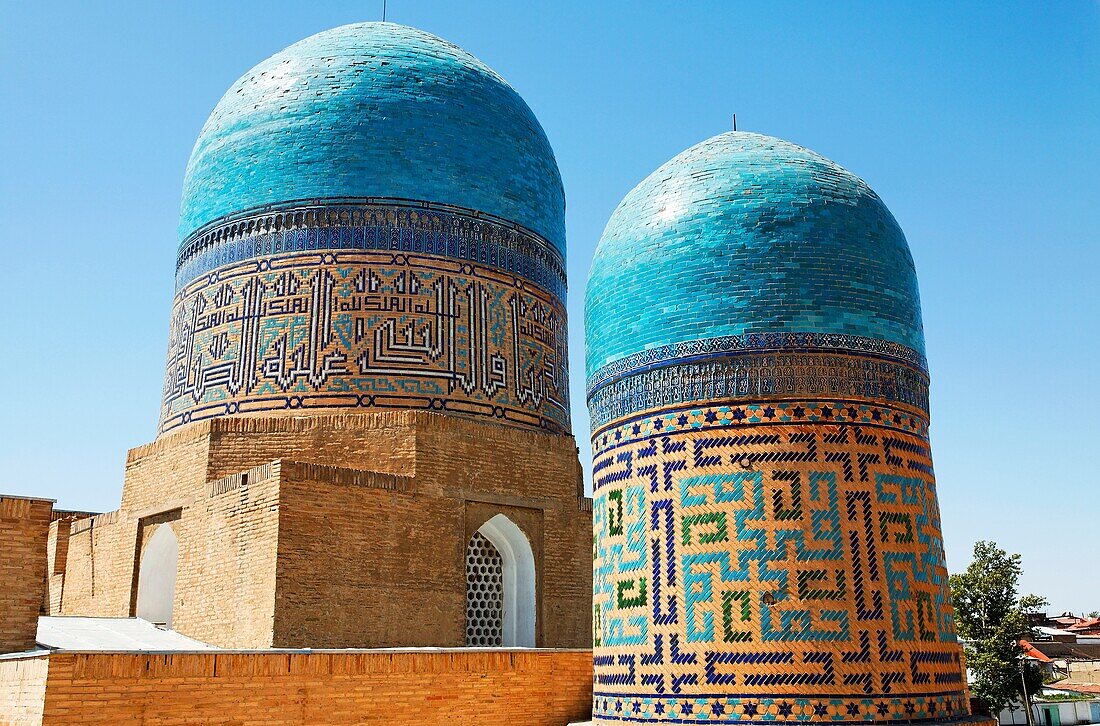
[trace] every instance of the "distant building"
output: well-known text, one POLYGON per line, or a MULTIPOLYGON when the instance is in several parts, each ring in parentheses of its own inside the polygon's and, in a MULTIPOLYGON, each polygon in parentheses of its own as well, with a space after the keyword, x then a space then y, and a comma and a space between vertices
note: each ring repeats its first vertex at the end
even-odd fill
MULTIPOLYGON (((1037 699, 1032 705, 1032 722, 1037 726, 1075 726, 1100 723, 1100 697, 1090 698, 1086 696, 1078 700, 1045 702, 1037 699)), ((1022 704, 1014 704, 1010 707, 1001 711, 997 719, 1000 726, 1026 726, 1028 722, 1027 715, 1022 704)))
POLYGON ((1097 638, 1097 642, 1100 642, 1100 618, 1087 618, 1077 623, 1067 626, 1066 630, 1074 634, 1078 637, 1079 641, 1084 638, 1097 638))
MULTIPOLYGON (((1073 726, 1077 724, 1100 723, 1100 644, 1085 644, 1054 639, 1049 640, 1019 641, 1026 659, 1038 666, 1047 685, 1038 694, 1033 694, 1032 715, 1036 726, 1073 726), (1049 700, 1074 698, 1077 700, 1049 700)), ((1022 704, 1014 704, 999 713, 999 722, 1004 726, 1027 724, 1027 717, 1022 704)), ((1039 626, 1040 631, 1057 630, 1039 626)))

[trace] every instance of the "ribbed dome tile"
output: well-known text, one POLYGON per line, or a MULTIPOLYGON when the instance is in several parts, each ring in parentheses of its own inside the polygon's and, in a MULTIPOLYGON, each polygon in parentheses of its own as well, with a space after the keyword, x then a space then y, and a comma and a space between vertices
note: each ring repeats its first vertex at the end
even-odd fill
POLYGON ((904 235, 886 206, 863 181, 826 158, 794 144, 760 134, 730 132, 708 139, 673 158, 629 192, 612 216, 595 253, 586 292, 587 375, 628 356, 659 347, 753 333, 806 333, 856 336, 899 344, 923 354, 924 346, 914 265, 904 235))
POLYGON ((263 61, 239 79, 222 98, 204 126, 187 166, 179 233, 181 241, 213 220, 249 209, 301 199, 352 197, 392 197, 453 205, 501 217, 538 233, 564 254, 564 195, 554 156, 544 132, 525 102, 501 77, 469 53, 424 31, 390 23, 362 23, 335 28, 306 38, 263 61))

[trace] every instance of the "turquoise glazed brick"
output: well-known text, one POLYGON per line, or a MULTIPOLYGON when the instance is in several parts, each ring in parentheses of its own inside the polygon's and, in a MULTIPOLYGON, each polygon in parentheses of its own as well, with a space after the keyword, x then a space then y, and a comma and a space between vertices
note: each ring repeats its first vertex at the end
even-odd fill
POLYGON ((804 333, 849 335, 897 343, 923 354, 924 346, 916 277, 911 254, 901 229, 882 201, 863 181, 826 158, 794 144, 760 134, 729 132, 710 138, 673 158, 635 187, 615 210, 597 247, 586 289, 587 376, 639 351, 681 343, 757 333, 804 333))
POLYGON ((564 192, 554 157, 545 133, 524 100, 495 72, 463 49, 423 31, 390 23, 362 23, 335 28, 304 39, 260 63, 239 79, 220 100, 200 134, 187 166, 179 232, 181 243, 200 227, 225 216, 264 205, 302 199, 353 197, 384 197, 431 201, 491 214, 526 227, 551 242, 564 255, 564 192))

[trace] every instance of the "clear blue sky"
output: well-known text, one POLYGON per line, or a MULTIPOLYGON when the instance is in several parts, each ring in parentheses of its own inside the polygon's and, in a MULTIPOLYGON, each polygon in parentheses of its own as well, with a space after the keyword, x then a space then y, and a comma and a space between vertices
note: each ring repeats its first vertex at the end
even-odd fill
MULTIPOLYGON (((727 128, 735 111, 741 128, 779 136, 821 152, 866 179, 892 209, 910 240, 921 284, 932 378, 933 446, 950 567, 964 568, 975 539, 992 539, 1025 557, 1025 588, 1048 596, 1057 610, 1100 608, 1100 499, 1098 495, 1100 312, 1100 3, 1092 2, 979 3, 821 2, 461 2, 390 0, 389 19, 428 30, 468 49, 502 74, 523 95, 544 125, 557 155, 567 191, 574 427, 587 466, 587 419, 583 402, 582 292, 592 252, 612 209, 631 187, 678 151, 727 128)), ((126 450, 155 436, 166 345, 181 182, 187 157, 206 116, 227 87, 256 62, 306 35, 347 22, 378 19, 382 2, 265 2, 107 3, 8 2, 0 6, 0 200, 3 244, 0 377, 7 384, 0 430, 0 491, 56 497, 63 508, 117 508, 126 450)))

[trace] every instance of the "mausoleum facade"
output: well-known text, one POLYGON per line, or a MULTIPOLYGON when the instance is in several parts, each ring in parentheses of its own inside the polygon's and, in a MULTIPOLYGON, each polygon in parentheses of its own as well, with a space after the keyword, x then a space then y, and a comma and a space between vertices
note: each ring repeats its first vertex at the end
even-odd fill
POLYGON ((121 509, 58 528, 50 542, 66 547, 66 562, 51 583, 50 614, 140 617, 221 647, 587 646, 590 636, 590 500, 586 499, 569 417, 565 305, 564 193, 550 144, 527 105, 501 77, 468 53, 428 33, 391 23, 363 23, 322 32, 281 51, 246 73, 223 96, 200 133, 186 171, 163 401, 157 441, 129 452, 121 509))
POLYGON ((596 251, 586 296, 588 395, 592 421, 595 555, 594 580, 594 715, 598 723, 752 723, 774 719, 832 723, 952 721, 970 716, 961 649, 955 639, 928 438, 928 380, 915 271, 905 238, 886 206, 865 183, 836 164, 795 144, 756 134, 731 132, 708 139, 670 160, 632 190, 614 212, 596 251))

